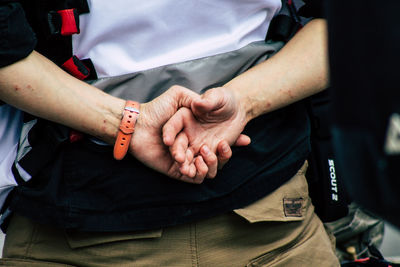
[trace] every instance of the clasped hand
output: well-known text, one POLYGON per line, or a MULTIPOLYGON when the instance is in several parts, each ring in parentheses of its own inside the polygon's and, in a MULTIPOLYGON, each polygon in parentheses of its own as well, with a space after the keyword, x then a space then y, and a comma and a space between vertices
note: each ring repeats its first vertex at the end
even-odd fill
POLYGON ((181 86, 173 86, 157 98, 147 103, 141 104, 141 113, 136 124, 136 129, 131 142, 130 152, 138 159, 148 166, 173 178, 192 183, 202 183, 205 178, 215 178, 218 168, 227 162, 232 155, 231 146, 244 146, 250 144, 250 138, 242 134, 245 124, 245 115, 231 91, 222 87, 214 88, 201 95, 181 86))

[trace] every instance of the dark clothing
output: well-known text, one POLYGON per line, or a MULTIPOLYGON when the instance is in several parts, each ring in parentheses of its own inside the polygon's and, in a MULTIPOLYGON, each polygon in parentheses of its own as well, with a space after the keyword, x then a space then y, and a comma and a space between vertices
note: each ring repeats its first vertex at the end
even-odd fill
POLYGON ((326 1, 320 0, 304 0, 302 1, 306 4, 300 7, 298 14, 303 17, 310 18, 324 18, 326 17, 325 13, 325 9, 326 1))
POLYGON ((88 13, 89 9, 86 0, 21 0, 17 1, 7 0, 0 0, 0 67, 6 66, 26 57, 35 49, 58 65, 62 65, 66 61, 72 56, 72 37, 68 35, 55 34, 50 31, 52 27, 60 27, 60 22, 54 19, 50 19, 50 14, 54 14, 58 10, 67 9, 72 7, 76 9, 79 14, 88 13))
POLYGON ((384 2, 332 0, 328 2, 327 13, 328 17, 331 78, 333 97, 333 109, 334 121, 333 134, 338 163, 347 190, 354 201, 399 226, 400 222, 399 194, 400 182, 398 171, 400 160, 399 118, 400 110, 400 94, 398 78, 398 73, 400 58, 400 31, 398 20, 398 11, 400 7, 400 2, 393 0, 384 2))
POLYGON ((234 149, 232 158, 213 180, 206 180, 200 185, 187 184, 167 177, 150 169, 129 155, 121 162, 113 160, 111 147, 100 147, 94 144, 81 142, 67 145, 55 156, 55 160, 26 186, 19 186, 12 207, 18 212, 44 223, 50 222, 54 225, 65 228, 75 228, 86 231, 123 231, 145 229, 153 229, 193 221, 198 219, 211 217, 234 209, 243 207, 267 195, 287 181, 294 175, 307 158, 309 151, 307 118, 302 106, 297 105, 270 115, 261 117, 249 124, 245 132, 252 138, 252 142, 248 147, 234 149))
POLYGON ((13 63, 26 57, 33 51, 37 42, 34 34, 27 21, 23 10, 20 4, 9 0, 0 0, 0 67, 3 67, 13 63))

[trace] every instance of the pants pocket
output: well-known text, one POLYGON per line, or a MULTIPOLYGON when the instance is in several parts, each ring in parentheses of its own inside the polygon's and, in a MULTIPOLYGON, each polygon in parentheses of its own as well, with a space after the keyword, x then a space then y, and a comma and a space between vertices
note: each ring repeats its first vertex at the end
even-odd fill
POLYGON ((286 183, 265 197, 243 208, 234 210, 235 213, 244 218, 251 223, 271 221, 300 221, 304 220, 308 209, 312 207, 310 198, 308 192, 308 186, 305 175, 308 165, 306 161, 301 169, 286 183))

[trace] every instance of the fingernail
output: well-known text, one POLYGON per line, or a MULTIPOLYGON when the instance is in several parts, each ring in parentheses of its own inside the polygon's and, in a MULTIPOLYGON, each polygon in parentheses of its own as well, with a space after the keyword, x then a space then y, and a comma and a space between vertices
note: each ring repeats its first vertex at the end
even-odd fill
POLYGON ((207 147, 209 146, 204 145, 202 148, 203 152, 207 155, 209 155, 211 152, 209 148, 207 147))
POLYGON ((225 144, 225 146, 224 144, 222 148, 223 152, 224 153, 228 153, 229 151, 229 145, 225 144))
POLYGON ((180 171, 182 174, 186 175, 187 173, 187 169, 188 169, 187 165, 183 165, 185 166, 181 166, 180 171))

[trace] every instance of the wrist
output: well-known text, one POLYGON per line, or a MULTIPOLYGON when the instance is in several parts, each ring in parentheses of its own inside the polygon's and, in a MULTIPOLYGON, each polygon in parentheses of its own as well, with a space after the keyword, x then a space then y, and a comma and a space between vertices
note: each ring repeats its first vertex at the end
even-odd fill
POLYGON ((118 160, 123 159, 131 146, 131 142, 132 136, 135 131, 135 127, 140 111, 139 112, 140 104, 135 101, 127 100, 123 111, 122 116, 121 122, 118 129, 116 140, 114 146, 114 158, 118 160))
POLYGON ((99 138, 112 145, 114 145, 116 139, 123 114, 125 104, 125 100, 116 98, 114 101, 107 101, 107 106, 103 107, 102 112, 103 110, 103 119, 101 122, 100 130, 100 134, 99 138))
POLYGON ((134 154, 137 148, 140 147, 140 142, 142 141, 143 143, 143 140, 139 140, 142 138, 138 138, 143 132, 145 127, 144 122, 144 117, 146 113, 146 104, 141 102, 139 108, 140 112, 135 125, 135 131, 130 142, 130 152, 134 154))
POLYGON ((250 98, 241 90, 231 84, 227 84, 223 86, 228 89, 232 94, 236 104, 237 108, 238 117, 240 118, 240 122, 244 124, 245 126, 248 122, 256 117, 253 107, 254 102, 252 102, 250 98))

